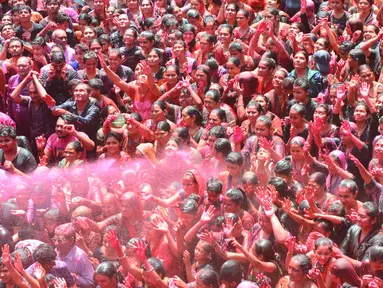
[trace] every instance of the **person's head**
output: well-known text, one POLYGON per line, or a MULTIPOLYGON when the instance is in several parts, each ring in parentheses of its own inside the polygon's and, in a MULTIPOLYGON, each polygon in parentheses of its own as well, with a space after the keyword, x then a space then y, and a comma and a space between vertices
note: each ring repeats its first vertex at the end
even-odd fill
POLYGON ((105 135, 104 140, 106 141, 104 141, 107 153, 109 154, 116 155, 116 154, 119 155, 121 151, 122 135, 118 133, 112 131, 105 135))
POLYGON ((370 251, 369 256, 369 260, 372 271, 373 269, 374 275, 380 274, 381 276, 383 272, 383 247, 379 246, 373 246, 370 251))
MULTIPOLYGON (((32 68, 32 62, 30 58, 26 57, 20 57, 17 61, 16 65, 16 69, 19 76, 21 76, 21 78, 25 78, 31 70, 32 68)), ((36 91, 35 89, 34 91, 36 91)))
POLYGON ((112 193, 108 193, 104 195, 103 200, 101 206, 102 215, 106 218, 117 214, 119 203, 118 199, 116 195, 112 193))
POLYGON ((11 23, 3 23, 0 29, 1 35, 5 40, 10 39, 13 37, 15 37, 16 34, 11 23))
POLYGON ((205 94, 205 96, 204 105, 208 112, 212 112, 211 111, 220 107, 221 101, 220 93, 216 90, 209 89, 205 94))
POLYGON ((220 161, 221 161, 225 160, 228 155, 232 152, 231 144, 229 140, 225 138, 219 138, 214 142, 213 147, 213 151, 212 153, 215 158, 220 161))
POLYGON ((290 153, 292 157, 293 160, 297 161, 301 161, 304 159, 305 155, 304 150, 303 148, 305 143, 305 139, 301 137, 297 136, 293 138, 290 143, 290 153))
POLYGON ((310 88, 309 81, 305 78, 299 78, 295 80, 293 88, 293 94, 294 98, 297 102, 306 103, 309 98, 310 92, 310 88))
MULTIPOLYGON (((98 63, 98 58, 97 54, 93 51, 89 51, 84 54, 83 61, 85 68, 88 72, 91 72, 96 71, 98 63)), ((102 49, 101 46, 97 40, 96 40, 97 46, 99 46, 99 49, 102 49)), ((91 43, 93 41, 92 39, 91 43)))
POLYGON ((152 49, 154 44, 155 38, 154 40, 155 36, 154 33, 151 31, 144 31, 139 35, 138 39, 139 45, 145 53, 149 53, 152 49))
POLYGON ((308 185, 312 188, 314 189, 314 193, 318 196, 323 194, 325 192, 326 188, 326 176, 324 173, 320 172, 315 172, 309 176, 308 185))
POLYGON ((240 73, 241 65, 240 60, 239 58, 235 56, 232 56, 227 60, 226 64, 226 68, 230 77, 233 78, 240 73))
POLYGON ((220 287, 219 282, 219 278, 217 274, 214 270, 210 269, 202 269, 197 273, 196 278, 196 286, 200 288, 218 288, 220 287))
MULTIPOLYGON (((5 265, 2 257, 0 257, 0 278, 1 282, 5 284, 5 285, 8 283, 12 285, 14 282, 14 281, 6 265, 5 265)), ((10 257, 11 263, 13 262, 13 257, 10 257)))
POLYGON ((60 45, 64 50, 67 44, 68 37, 66 31, 61 29, 56 29, 58 30, 54 30, 54 31, 52 34, 52 40, 56 45, 60 45))
POLYGON ((271 134, 271 127, 272 123, 270 117, 269 117, 265 115, 262 115, 257 118, 255 128, 255 134, 259 137, 269 138, 271 134))
POLYGON ((199 11, 195 9, 189 9, 187 13, 186 14, 186 18, 189 24, 192 25, 197 28, 197 31, 200 28, 201 24, 201 15, 199 11))
POLYGON ((226 131, 226 129, 222 126, 216 126, 212 128, 211 128, 208 134, 207 143, 208 146, 211 147, 214 145, 215 141, 219 138, 227 138, 226 131))
MULTIPOLYGON (((360 287, 361 285, 361 280, 355 271, 352 265, 347 259, 343 258, 339 258, 332 264, 330 273, 333 283, 338 285, 342 285, 342 283, 347 283, 355 287, 360 287)), ((370 252, 371 253, 373 249, 374 251, 374 246, 370 252)))
POLYGON ((71 124, 75 123, 74 122, 74 118, 72 115, 64 114, 65 115, 61 115, 57 120, 55 128, 55 131, 58 138, 62 138, 67 136, 69 135, 67 129, 65 129, 64 125, 71 124))
POLYGON ((220 126, 221 124, 226 122, 226 111, 220 108, 216 108, 209 113, 208 120, 208 124, 212 127, 216 126, 220 126))
POLYGON ((355 108, 354 113, 354 117, 355 123, 362 123, 368 121, 369 117, 370 119, 371 114, 367 104, 364 102, 358 102, 355 108))
POLYGON ((16 138, 17 136, 15 128, 10 126, 0 126, 0 149, 4 151, 5 154, 9 153, 13 151, 17 148, 17 140, 16 138))
POLYGON ((214 248, 208 243, 201 240, 200 240, 196 246, 194 250, 194 257, 195 261, 197 261, 201 263, 209 263, 211 262, 213 257, 215 254, 214 248))
POLYGON ((211 82, 211 69, 206 65, 199 65, 196 70, 195 76, 194 77, 197 82, 201 82, 202 83, 208 87, 210 86, 211 82))
POLYGON ((128 28, 125 32, 123 36, 123 41, 126 46, 130 47, 130 46, 134 45, 135 42, 138 36, 138 34, 136 30, 132 28, 128 28))
POLYGON ((182 221, 185 226, 190 228, 193 224, 196 214, 198 210, 198 204, 195 200, 187 198, 181 202, 180 209, 180 220, 182 221))
MULTIPOLYGON (((291 182, 293 169, 292 165, 290 160, 286 159, 280 159, 276 164, 274 168, 274 172, 276 176, 281 178, 290 183, 291 182)), ((296 146, 295 149, 297 149, 296 146)))
POLYGON ((358 193, 358 186, 353 179, 343 179, 339 185, 338 192, 338 197, 341 202, 348 210, 355 206, 356 197, 358 193))
POLYGON ((140 217, 142 214, 142 206, 140 201, 136 193, 131 192, 127 192, 122 195, 120 201, 122 217, 125 219, 134 218, 140 217))
POLYGON ((302 282, 307 276, 309 271, 312 267, 311 259, 307 256, 304 254, 299 254, 294 256, 293 256, 289 264, 288 269, 288 273, 291 282, 302 282))
POLYGON ((260 239, 262 240, 258 240, 254 245, 254 254, 260 261, 267 262, 271 262, 275 260, 275 253, 272 242, 268 240, 264 239, 260 239))
POLYGON ((258 103, 262 106, 264 115, 269 109, 271 104, 269 98, 267 96, 260 94, 257 95, 253 97, 254 101, 258 103))
POLYGON ((234 288, 238 286, 241 283, 243 275, 242 267, 240 263, 234 260, 227 260, 221 267, 220 272, 220 276, 221 284, 224 284, 226 288, 227 287, 234 288))
MULTIPOLYGON (((180 72, 178 66, 174 65, 167 65, 165 69, 164 78, 168 84, 173 85, 175 85, 179 80, 180 72)), ((179 102, 180 101, 180 106, 184 105, 189 102, 193 103, 189 92, 186 88, 184 88, 180 90, 179 102)))
POLYGON ((40 263, 46 272, 49 273, 51 269, 56 265, 55 261, 57 257, 57 255, 54 247, 44 243, 37 246, 33 253, 33 257, 36 262, 40 263))
POLYGON ((182 142, 182 147, 189 146, 190 144, 190 138, 191 136, 188 129, 185 127, 178 127, 174 129, 172 133, 172 137, 177 138, 182 142))
POLYGON ((367 13, 371 11, 373 3, 373 1, 369 0, 360 0, 357 2, 357 6, 358 12, 363 13, 367 13))
POLYGON ((207 191, 208 199, 210 202, 217 203, 222 193, 223 187, 223 183, 218 178, 214 178, 214 177, 208 179, 206 187, 207 187, 207 191))
POLYGON ((102 262, 102 263, 98 265, 96 269, 95 268, 94 277, 95 281, 100 288, 113 288, 117 287, 118 282, 117 277, 117 269, 115 265, 111 262, 102 262))
POLYGON ((166 103, 160 100, 156 100, 152 105, 151 110, 151 118, 155 123, 159 123, 161 121, 165 121, 166 119, 166 114, 167 110, 166 109, 166 103))
POLYGON ((8 48, 8 52, 10 53, 12 57, 19 57, 21 56, 23 51, 24 51, 24 46, 22 42, 19 38, 15 37, 13 37, 12 39, 11 37, 8 48))
POLYGON ((374 73, 372 69, 369 65, 365 64, 358 66, 357 72, 359 76, 359 82, 361 83, 366 82, 372 84, 372 81, 375 81, 375 78, 374 73))
POLYGON ((308 65, 308 59, 309 61, 308 55, 307 53, 303 51, 298 51, 300 52, 295 53, 293 60, 293 65, 295 69, 301 69, 299 70, 306 69, 308 65))
POLYGON ((249 118, 250 123, 255 123, 260 116, 262 115, 263 111, 263 107, 257 102, 253 100, 250 100, 246 107, 246 115, 248 120, 249 118))
POLYGON ((64 151, 64 156, 67 162, 72 163, 75 161, 80 159, 81 158, 84 151, 84 149, 81 143, 82 142, 75 140, 77 141, 73 141, 67 144, 64 151))
POLYGON ((102 79, 94 78, 89 80, 88 84, 90 87, 91 88, 90 97, 93 97, 97 99, 101 94, 101 90, 104 86, 102 79))
POLYGON ((218 40, 223 44, 228 44, 231 42, 232 38, 232 33, 233 29, 231 25, 227 24, 223 24, 219 26, 218 31, 218 40))
POLYGON ((94 28, 90 26, 87 26, 84 28, 82 42, 88 45, 89 45, 90 41, 94 39, 96 39, 97 35, 95 30, 94 28))
POLYGON ((51 208, 44 214, 44 221, 45 227, 49 233, 53 233, 56 227, 63 223, 61 222, 63 218, 61 214, 60 213, 59 209, 55 209, 51 208))
POLYGON ((182 118, 183 124, 187 127, 193 127, 194 125, 201 126, 202 124, 202 116, 199 110, 194 106, 188 106, 182 110, 182 118))
POLYGON ((170 134, 171 129, 170 124, 166 121, 160 121, 157 125, 154 133, 155 135, 155 139, 159 144, 164 145, 165 145, 170 138, 171 136, 171 132, 170 134))
POLYGON ((171 137, 167 140, 164 150, 167 157, 172 156, 182 149, 182 143, 180 139, 181 138, 171 137))
POLYGON ((84 58, 83 60, 85 53, 86 53, 90 50, 89 49, 88 45, 87 45, 83 43, 79 43, 81 44, 77 44, 74 49, 75 49, 75 56, 78 63, 83 64, 84 58))
POLYGON ((162 53, 163 54, 160 49, 156 48, 153 48, 149 53, 147 57, 148 64, 153 67, 157 67, 156 66, 160 67, 163 55, 162 57, 162 53))
POLYGON ((291 125, 294 127, 301 127, 305 122, 305 117, 304 119, 306 112, 305 106, 304 106, 301 104, 294 104, 290 109, 289 113, 289 117, 291 125))
POLYGON ((231 152, 226 158, 225 160, 226 164, 226 168, 230 175, 234 177, 238 177, 241 173, 243 168, 244 160, 242 154, 238 152, 231 152))
POLYGON ((347 61, 350 68, 354 70, 355 70, 361 65, 366 64, 366 57, 365 52, 359 49, 352 49, 349 54, 348 59, 347 61))
POLYGON ((197 194, 198 194, 199 186, 194 174, 192 171, 187 171, 184 175, 182 179, 182 183, 183 189, 186 195, 190 195, 194 193, 197 194))
POLYGON ((91 89, 89 85, 85 83, 79 83, 74 89, 73 97, 77 104, 83 104, 88 102, 89 100, 91 89))
MULTIPOLYGON (((0 25, 4 25, 7 24, 12 26, 13 24, 13 22, 12 15, 6 14, 4 15, 3 15, 2 19, 1 17, 0 25)), ((0 30, 2 30, 1 28, 0 30)))
POLYGON ((223 200, 223 206, 225 213, 239 213, 241 210, 245 200, 244 194, 240 189, 236 188, 232 188, 225 193, 223 200))
POLYGON ((56 228, 54 232, 54 236, 52 240, 58 253, 63 256, 65 257, 75 245, 76 241, 76 232, 75 227, 71 224, 73 223, 68 223, 60 225, 56 228))
POLYGON ((255 173, 251 171, 246 171, 248 172, 244 172, 243 177, 242 175, 241 185, 243 189, 246 193, 248 197, 254 192, 259 182, 256 173, 255 173))
POLYGON ((322 237, 322 238, 317 239, 315 242, 314 253, 318 263, 323 266, 327 264, 332 257, 333 247, 333 243, 330 239, 322 237))
POLYGON ((319 104, 315 110, 313 116, 314 120, 321 119, 323 120, 323 123, 328 123, 329 120, 331 116, 331 112, 330 107, 326 104, 319 104))
POLYGON ((371 202, 364 202, 362 206, 358 209, 358 223, 357 223, 362 229, 363 230, 371 230, 376 226, 377 226, 380 215, 380 213, 379 209, 375 203, 371 202))
POLYGON ((276 66, 276 62, 273 59, 264 57, 260 60, 258 67, 258 74, 260 77, 269 78, 271 77, 273 73, 276 66))

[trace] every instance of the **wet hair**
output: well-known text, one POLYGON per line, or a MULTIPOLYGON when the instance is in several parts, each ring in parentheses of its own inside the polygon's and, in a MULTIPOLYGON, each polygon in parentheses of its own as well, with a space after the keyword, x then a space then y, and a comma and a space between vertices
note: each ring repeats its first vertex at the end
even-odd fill
POLYGON ((226 113, 225 110, 224 110, 220 108, 215 108, 217 109, 213 109, 210 113, 210 114, 215 113, 216 113, 221 122, 225 122, 227 121, 226 117, 226 113))
POLYGON ((208 97, 212 99, 213 101, 217 102, 221 101, 221 97, 218 91, 216 90, 211 89, 209 90, 205 93, 205 98, 208 97))
POLYGON ((56 51, 51 54, 51 63, 60 64, 65 63, 66 60, 65 59, 64 53, 61 51, 56 51))
POLYGON ((201 114, 199 110, 194 106, 188 106, 184 108, 184 110, 187 114, 188 116, 196 118, 195 119, 195 121, 198 126, 201 126, 202 124, 203 119, 201 114))
POLYGON ((48 46, 46 44, 46 43, 45 39, 42 37, 36 37, 31 43, 31 45, 38 45, 44 47, 48 46))
POLYGON ((294 77, 287 77, 283 80, 282 85, 282 87, 286 89, 287 90, 292 90, 294 85, 295 79, 294 77))
POLYGON ((157 273, 157 274, 161 276, 161 278, 167 277, 166 276, 166 274, 164 266, 161 260, 156 258, 149 258, 148 260, 151 265, 157 273))
POLYGON ((313 181, 319 185, 323 188, 327 187, 326 186, 326 177, 327 177, 324 173, 320 172, 315 172, 309 176, 309 179, 313 181))
POLYGON ((107 276, 110 280, 111 279, 115 276, 117 276, 117 269, 115 265, 111 262, 105 261, 107 262, 103 262, 98 265, 94 272, 95 274, 107 276))
POLYGON ((379 262, 383 263, 383 247, 379 246, 374 246, 370 248, 369 253, 369 260, 372 262, 379 262))
POLYGON ((181 202, 180 209, 181 212, 188 214, 196 215, 196 214, 198 210, 198 204, 195 200, 189 199, 187 198, 181 202))
POLYGON ((265 124, 268 129, 270 129, 272 125, 272 122, 269 116, 263 115, 262 115, 258 117, 256 121, 257 122, 261 122, 265 124))
POLYGON ((243 273, 241 264, 238 261, 234 260, 228 260, 221 266, 220 273, 220 280, 223 281, 230 283, 234 282, 237 286, 242 280, 243 273))
POLYGON ((0 126, 0 137, 9 137, 13 139, 16 139, 17 135, 15 128, 10 126, 0 126))
POLYGON ((316 224, 318 228, 320 226, 325 232, 330 233, 333 231, 333 223, 325 219, 318 218, 314 221, 316 224))
POLYGON ((230 62, 234 64, 235 66, 240 67, 241 63, 240 64, 240 59, 236 56, 232 56, 226 61, 229 62, 230 62))
POLYGON ((324 237, 322 237, 318 239, 315 242, 315 250, 316 250, 320 247, 326 246, 330 246, 330 250, 332 250, 333 246, 333 241, 328 238, 324 237))
POLYGON ((112 138, 115 138, 120 144, 122 141, 122 135, 116 132, 113 131, 108 133, 104 136, 104 142, 106 142, 108 138, 114 137, 112 138))
POLYGON ((155 39, 155 34, 151 31, 144 31, 138 36, 144 38, 149 41, 154 41, 155 39))
POLYGON ((72 141, 66 145, 70 145, 77 153, 80 153, 84 151, 84 149, 81 142, 76 140, 74 141, 72 141))
POLYGON ((216 126, 212 128, 211 129, 208 134, 208 136, 214 136, 218 139, 219 138, 227 138, 226 129, 222 126, 216 126))
POLYGON ((214 270, 210 269, 205 269, 203 268, 199 274, 199 278, 204 285, 210 286, 213 288, 219 288, 220 286, 219 282, 219 278, 217 274, 214 270))
POLYGON ((263 112, 263 108, 261 104, 253 100, 250 100, 246 107, 247 108, 251 107, 255 107, 257 111, 259 114, 263 112))
POLYGON ((170 132, 171 131, 171 127, 169 123, 165 120, 166 121, 161 121, 157 124, 156 129, 158 129, 162 131, 170 132))
MULTIPOLYGON (((98 60, 98 58, 97 54, 93 51, 89 51, 85 53, 83 57, 83 61, 84 63, 89 60, 98 60)), ((99 41, 96 39, 94 39, 91 41, 94 42, 93 40, 96 40, 97 43, 99 41)))
POLYGON ((189 130, 185 127, 178 127, 174 129, 173 132, 177 133, 177 137, 173 137, 173 138, 177 138, 181 140, 183 142, 189 144, 190 142, 190 135, 189 130))
POLYGON ((59 12, 56 16, 54 20, 55 23, 60 24, 68 23, 69 25, 70 21, 70 17, 66 14, 67 13, 59 12))
POLYGON ((306 91, 309 91, 310 90, 310 86, 309 82, 307 78, 299 78, 294 81, 294 85, 293 86, 299 87, 306 91))
POLYGON ((94 89, 101 90, 104 86, 104 84, 102 80, 98 78, 92 78, 94 79, 90 79, 88 83, 89 86, 94 89))
POLYGON ((348 189, 353 195, 356 195, 358 192, 358 186, 354 180, 350 179, 345 179, 341 181, 339 185, 339 188, 344 187, 348 189))
POLYGON ((269 181, 268 180, 268 185, 274 186, 276 190, 281 198, 288 198, 293 199, 294 196, 290 190, 288 185, 287 182, 283 179, 279 177, 271 177, 269 181))
POLYGON ((336 203, 331 204, 329 208, 328 207, 328 212, 329 214, 341 217, 344 217, 346 215, 346 211, 344 205, 340 203, 334 202, 336 203))
POLYGON ((226 157, 225 162, 240 166, 244 164, 244 160, 242 154, 239 152, 232 152, 226 157))
POLYGON ((292 172, 293 169, 291 161, 287 159, 282 159, 277 162, 274 168, 274 172, 279 175, 288 176, 290 176, 292 172))
POLYGON ((261 239, 254 243, 254 250, 256 254, 257 255, 261 255, 263 256, 263 260, 262 261, 266 262, 270 262, 274 260, 275 258, 275 254, 272 242, 269 240, 265 239, 261 239))
POLYGON ((186 12, 186 17, 189 18, 195 19, 199 19, 201 16, 200 12, 196 9, 189 9, 187 13, 186 12))
POLYGON ((225 138, 219 138, 215 141, 214 146, 214 148, 217 153, 222 153, 223 157, 226 158, 232 151, 231 144, 229 140, 225 138))
POLYGON ((79 15, 78 20, 79 21, 85 21, 87 25, 90 25, 92 21, 92 16, 88 13, 83 13, 79 15))
POLYGON ((362 203, 362 208, 365 210, 367 215, 372 219, 374 219, 374 218, 378 220, 380 212, 378 206, 373 202, 369 201, 362 203))
POLYGON ((302 104, 296 103, 298 104, 294 104, 290 109, 290 111, 293 110, 297 112, 301 117, 305 117, 306 111, 305 106, 302 105, 302 104))
POLYGON ((355 60, 358 61, 358 66, 365 64, 366 64, 366 56, 362 49, 352 49, 349 54, 350 57, 355 60))
POLYGON ((243 202, 244 204, 245 199, 243 194, 241 190, 237 188, 233 188, 229 190, 228 190, 225 194, 226 197, 231 198, 229 199, 237 205, 242 205, 243 202))
POLYGON ((57 256, 57 252, 56 254, 55 248, 45 243, 43 243, 36 247, 36 248, 33 253, 33 257, 36 262, 38 262, 43 265, 49 264, 56 261, 57 256))
POLYGON ((223 190, 223 182, 217 178, 213 177, 208 179, 206 187, 207 187, 207 191, 215 192, 215 194, 221 194, 223 190))
POLYGON ((299 266, 303 273, 304 274, 308 274, 309 270, 313 269, 312 268, 312 264, 311 260, 307 255, 303 254, 298 254, 292 257, 292 261, 293 259, 297 261, 299 266))

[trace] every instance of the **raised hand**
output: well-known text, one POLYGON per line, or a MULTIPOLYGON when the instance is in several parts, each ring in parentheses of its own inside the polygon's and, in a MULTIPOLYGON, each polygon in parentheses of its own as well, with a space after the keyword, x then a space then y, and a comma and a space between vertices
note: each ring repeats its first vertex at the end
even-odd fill
POLYGON ((183 253, 183 261, 186 266, 190 266, 191 264, 191 256, 190 254, 186 249, 183 253))
POLYGON ((296 244, 296 238, 295 236, 291 236, 285 240, 284 245, 285 245, 289 252, 293 252, 295 248, 296 244))
POLYGON ((236 125, 233 129, 233 140, 235 144, 237 144, 242 143, 242 142, 244 138, 243 132, 241 127, 237 126, 236 125))
POLYGON ((258 25, 257 30, 258 31, 256 31, 259 35, 266 31, 266 30, 268 27, 268 26, 267 22, 263 21, 258 25))
POLYGON ((20 256, 20 255, 17 251, 14 256, 14 260, 13 264, 16 269, 19 273, 23 273, 24 269, 20 256))
POLYGON ((232 238, 232 234, 234 227, 234 222, 232 218, 225 218, 225 223, 222 223, 222 228, 224 233, 227 238, 232 238))
POLYGON ((200 238, 201 240, 206 242, 210 244, 211 245, 213 245, 216 241, 216 240, 212 232, 207 230, 205 230, 205 231, 201 233, 200 238))
POLYGON ((271 151, 272 147, 272 145, 271 141, 270 141, 263 137, 260 138, 258 143, 260 147, 268 151, 271 151))
POLYGON ((202 213, 200 221, 203 223, 207 223, 211 222, 214 218, 214 217, 216 210, 214 206, 212 205, 210 205, 209 208, 202 213))
POLYGON ((133 249, 136 255, 141 262, 143 262, 147 259, 146 255, 147 245, 143 240, 139 240, 135 242, 135 246, 133 246, 133 249))
POLYGON ((286 198, 285 197, 282 201, 282 207, 283 211, 286 211, 284 212, 289 213, 291 211, 292 207, 292 203, 290 199, 286 198))
POLYGON ((270 218, 275 214, 275 211, 271 201, 269 200, 265 200, 267 201, 263 201, 262 205, 263 211, 266 216, 270 218))
POLYGON ((45 269, 44 269, 40 263, 36 262, 35 266, 34 275, 39 282, 44 280, 46 273, 45 269))
POLYGON ((351 41, 355 43, 359 39, 363 32, 361 30, 357 30, 352 34, 352 38, 351 41))
POLYGON ((357 89, 357 88, 359 85, 359 77, 358 75, 354 75, 354 77, 353 75, 349 83, 349 88, 352 89, 357 89))
POLYGON ((54 278, 53 280, 54 288, 67 288, 67 284, 64 278, 54 278))
POLYGON ((343 134, 347 137, 350 137, 352 133, 351 127, 349 122, 347 121, 342 121, 341 129, 343 134))
POLYGON ((40 151, 44 150, 44 147, 45 149, 47 143, 47 139, 46 139, 44 134, 35 138, 37 149, 40 151))
POLYGON ((158 217, 155 217, 153 221, 154 230, 156 231, 163 232, 167 232, 169 231, 168 224, 162 219, 158 217))
POLYGON ((98 57, 101 67, 105 69, 107 67, 104 57, 100 51, 97 55, 98 55, 98 57))
POLYGON ((147 61, 143 60, 137 65, 141 65, 140 66, 142 70, 143 74, 147 75, 151 75, 152 73, 150 66, 147 61))
POLYGON ((302 43, 303 41, 303 34, 304 36, 303 32, 299 32, 296 36, 295 39, 297 43, 302 43))
POLYGON ((359 219, 359 214, 353 209, 352 208, 350 212, 352 212, 348 215, 346 215, 346 219, 350 221, 353 225, 354 224, 358 223, 359 219))
POLYGON ((302 0, 300 1, 301 3, 300 13, 304 14, 305 13, 306 13, 307 6, 307 2, 306 0, 302 0))
POLYGON ((121 246, 115 230, 112 229, 107 231, 104 237, 105 237, 108 242, 109 240, 110 245, 117 251, 121 249, 121 246))
POLYGON ((313 280, 315 280, 319 277, 321 273, 319 269, 315 268, 311 269, 310 269, 308 273, 309 278, 313 280))
POLYGON ((370 85, 366 82, 362 82, 364 83, 361 83, 359 90, 359 94, 360 98, 361 98, 365 99, 369 97, 369 95, 370 85))
POLYGON ((354 162, 355 166, 360 167, 364 165, 355 157, 355 156, 350 153, 349 152, 349 156, 350 160, 354 162))
POLYGON ((337 88, 337 98, 338 100, 343 101, 346 97, 346 86, 343 84, 341 85, 337 88))
POLYGON ((10 261, 10 248, 8 244, 5 244, 2 248, 2 259, 5 266, 7 266, 12 265, 10 261))

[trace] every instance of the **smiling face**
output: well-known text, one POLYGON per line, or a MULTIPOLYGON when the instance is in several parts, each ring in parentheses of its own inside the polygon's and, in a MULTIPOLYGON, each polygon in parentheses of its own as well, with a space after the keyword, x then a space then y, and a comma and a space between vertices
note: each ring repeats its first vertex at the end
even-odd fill
POLYGON ((327 246, 319 246, 314 252, 318 262, 320 263, 318 264, 325 265, 332 257, 332 249, 330 246, 326 245, 327 246))

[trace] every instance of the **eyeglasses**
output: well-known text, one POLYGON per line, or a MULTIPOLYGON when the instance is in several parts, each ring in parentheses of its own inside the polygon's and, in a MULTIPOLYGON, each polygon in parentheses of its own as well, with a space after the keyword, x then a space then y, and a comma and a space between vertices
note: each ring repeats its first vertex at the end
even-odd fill
POLYGON ((55 243, 59 243, 60 244, 68 240, 69 239, 64 238, 60 239, 56 238, 52 238, 52 242, 55 243))

